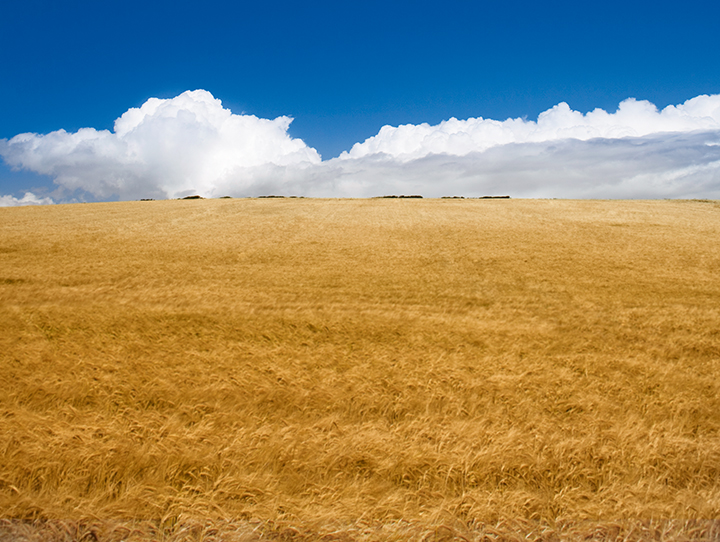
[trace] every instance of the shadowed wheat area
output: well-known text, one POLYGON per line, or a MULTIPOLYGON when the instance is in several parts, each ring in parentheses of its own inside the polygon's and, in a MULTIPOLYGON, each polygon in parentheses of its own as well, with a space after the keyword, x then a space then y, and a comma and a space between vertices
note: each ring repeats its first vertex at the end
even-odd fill
POLYGON ((0 209, 0 540, 566 540, 717 539, 720 535, 720 203, 708 201, 395 200, 229 199, 85 204, 0 209))

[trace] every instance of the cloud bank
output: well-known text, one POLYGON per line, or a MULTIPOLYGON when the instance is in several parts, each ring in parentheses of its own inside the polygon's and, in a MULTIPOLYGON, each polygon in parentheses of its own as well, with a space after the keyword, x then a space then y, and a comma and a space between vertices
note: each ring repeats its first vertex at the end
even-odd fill
POLYGON ((385 126, 376 134, 333 159, 322 161, 317 151, 287 133, 292 118, 263 119, 248 115, 233 114, 207 91, 197 89, 168 100, 150 99, 138 109, 131 109, 116 120, 113 132, 84 128, 72 134, 61 130, 44 135, 25 133, 0 142, 0 154, 8 165, 51 176, 64 194, 85 193, 96 199, 173 198, 196 193, 208 197, 277 194, 325 197, 362 197, 416 192, 425 196, 506 194, 516 197, 607 198, 683 198, 698 197, 720 199, 720 95, 703 95, 659 111, 651 102, 627 99, 612 114, 600 109, 583 114, 562 103, 540 114, 537 121, 518 119, 497 120, 478 118, 445 120, 439 124, 385 126))
POLYGON ((541 143, 571 139, 585 141, 596 138, 615 139, 644 136, 666 132, 687 132, 699 130, 720 130, 720 95, 696 97, 678 106, 669 106, 660 112, 652 103, 631 98, 620 103, 617 112, 610 114, 600 108, 586 114, 571 110, 568 104, 563 102, 540 114, 536 122, 519 119, 509 119, 502 122, 490 119, 472 118, 465 120, 450 119, 435 126, 426 124, 383 127, 377 135, 354 145, 349 152, 343 153, 342 158, 357 158, 380 153, 387 154, 402 162, 407 162, 433 154, 446 154, 458 156, 486 150, 492 147, 516 143, 541 143))

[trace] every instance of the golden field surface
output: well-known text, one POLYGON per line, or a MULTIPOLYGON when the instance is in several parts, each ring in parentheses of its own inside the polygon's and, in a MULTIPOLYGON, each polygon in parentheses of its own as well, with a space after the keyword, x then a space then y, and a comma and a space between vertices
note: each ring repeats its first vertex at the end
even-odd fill
POLYGON ((221 199, 82 204, 0 209, 0 540, 601 540, 716 540, 720 531, 720 202, 704 201, 414 200, 221 199))

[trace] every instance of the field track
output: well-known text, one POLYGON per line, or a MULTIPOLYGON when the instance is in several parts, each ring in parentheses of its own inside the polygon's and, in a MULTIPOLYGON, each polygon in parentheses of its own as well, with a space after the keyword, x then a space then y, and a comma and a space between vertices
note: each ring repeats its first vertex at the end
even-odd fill
POLYGON ((0 540, 168 540, 478 541, 483 540, 720 540, 720 201, 422 200, 219 199, 82 204, 0 209, 0 540))

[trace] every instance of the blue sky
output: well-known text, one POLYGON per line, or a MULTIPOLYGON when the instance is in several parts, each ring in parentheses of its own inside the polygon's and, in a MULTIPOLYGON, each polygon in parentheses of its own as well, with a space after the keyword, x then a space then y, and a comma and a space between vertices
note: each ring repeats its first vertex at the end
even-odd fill
MULTIPOLYGON (((27 0, 4 4, 0 32, 0 140, 28 132, 43 134, 62 129, 72 133, 84 127, 113 131, 114 122, 130 108, 139 108, 150 98, 172 99, 189 90, 206 89, 230 111, 269 120, 285 115, 294 119, 286 134, 317 150, 325 162, 378 133, 382 126, 437 124, 450 118, 525 119, 536 121, 539 114, 562 102, 582 114, 599 107, 612 114, 625 99, 647 100, 661 110, 697 96, 720 94, 720 3, 715 1, 663 2, 608 1, 593 3, 572 1, 524 2, 296 2, 78 1, 56 2, 27 0)), ((27 158, 22 172, 11 171, 7 153, 0 171, 0 193, 19 197, 27 190, 54 195, 55 202, 74 197, 69 184, 59 193, 51 175, 37 175, 27 158)), ((82 194, 89 199, 129 199, 131 192, 94 192, 83 185, 82 194)))

